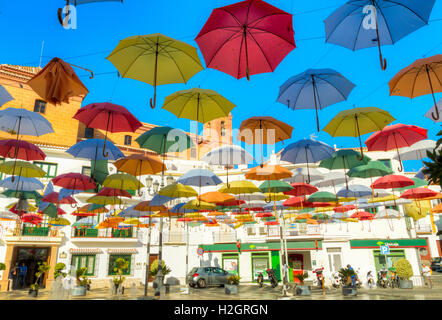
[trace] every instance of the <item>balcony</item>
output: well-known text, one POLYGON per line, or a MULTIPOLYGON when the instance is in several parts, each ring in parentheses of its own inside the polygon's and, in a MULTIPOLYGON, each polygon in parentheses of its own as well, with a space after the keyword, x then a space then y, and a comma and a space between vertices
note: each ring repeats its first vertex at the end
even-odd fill
POLYGON ((21 231, 21 236, 40 236, 47 237, 49 234, 49 227, 34 227, 24 226, 21 231))
POLYGON ((95 241, 104 242, 131 241, 136 242, 140 239, 143 234, 138 228, 128 228, 124 229, 108 228, 104 229, 82 228, 73 228, 71 235, 71 241, 76 242, 97 242, 95 241))
MULTIPOLYGON (((293 228, 286 228, 284 235, 287 237, 309 237, 322 236, 322 233, 319 225, 311 225, 299 224, 295 224, 293 228)), ((269 238, 273 238, 280 237, 280 230, 279 226, 270 226, 267 230, 267 235, 265 235, 269 238)))
POLYGON ((214 232, 213 235, 213 243, 233 243, 237 241, 236 237, 234 232, 214 232))
POLYGON ((416 233, 419 234, 432 234, 432 228, 430 224, 416 224, 416 233))
POLYGON ((56 244, 60 244, 64 235, 63 231, 59 231, 59 230, 48 227, 44 227, 23 225, 22 227, 19 226, 14 229, 6 230, 3 237, 6 243, 11 244, 27 245, 40 244, 47 244, 51 245, 56 244))
POLYGON ((163 243, 185 243, 186 241, 186 233, 184 232, 176 232, 170 231, 172 232, 163 232, 163 237, 162 239, 163 243))

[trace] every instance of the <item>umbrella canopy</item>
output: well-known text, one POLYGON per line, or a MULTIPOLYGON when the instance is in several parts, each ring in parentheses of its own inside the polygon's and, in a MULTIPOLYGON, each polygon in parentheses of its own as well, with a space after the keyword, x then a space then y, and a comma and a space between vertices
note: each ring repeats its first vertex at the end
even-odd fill
POLYGON ((309 139, 303 139, 305 140, 300 140, 287 146, 282 152, 280 157, 281 161, 289 162, 294 164, 307 163, 308 183, 310 182, 310 176, 309 163, 316 163, 323 160, 331 157, 334 152, 334 149, 328 145, 322 142, 309 139))
POLYGON ((27 214, 23 214, 20 218, 24 223, 31 223, 36 225, 41 223, 43 220, 42 216, 35 214, 29 213, 25 213, 27 214))
POLYGON ((199 196, 198 195, 198 194, 192 187, 178 183, 174 183, 163 188, 158 192, 159 195, 174 198, 178 198, 182 197, 186 198, 199 196))
POLYGON ((254 192, 256 193, 246 194, 239 194, 235 195, 235 198, 239 200, 252 201, 258 200, 263 200, 266 198, 264 194, 260 192, 254 192))
POLYGON ((407 177, 400 175, 389 175, 378 178, 371 186, 371 188, 376 189, 386 189, 401 188, 409 186, 414 185, 414 181, 411 179, 407 177))
POLYGON ((267 192, 278 193, 286 192, 292 190, 293 188, 291 185, 286 182, 277 180, 271 180, 263 182, 259 187, 260 189, 263 193, 267 192))
POLYGON ((114 205, 118 204, 119 205, 123 203, 122 199, 121 199, 117 197, 107 196, 102 196, 96 195, 91 197, 86 200, 87 203, 91 203, 101 205, 114 205))
MULTIPOLYGON (((436 149, 436 141, 426 139, 428 140, 422 140, 415 143, 409 147, 405 147, 400 149, 399 153, 401 160, 422 160, 422 159, 427 157, 427 151, 433 152, 434 149, 436 149)), ((399 158, 396 154, 394 158, 399 158)))
POLYGON ((328 133, 333 137, 341 136, 348 137, 359 137, 360 149, 361 154, 363 158, 363 150, 361 136, 375 131, 382 130, 387 125, 396 120, 387 111, 374 107, 367 107, 365 108, 356 108, 342 111, 333 118, 323 130, 328 133))
POLYGON ((69 103, 69 98, 79 96, 85 97, 89 92, 85 85, 81 81, 69 64, 57 57, 51 60, 44 68, 31 79, 27 83, 37 94, 45 100, 53 104, 69 103))
POLYGON ((215 209, 215 204, 211 203, 209 203, 197 200, 192 200, 188 202, 182 207, 185 209, 204 210, 208 210, 215 209))
POLYGON ((347 172, 348 177, 361 178, 370 178, 388 175, 393 173, 393 170, 384 165, 382 162, 375 160, 377 161, 369 161, 367 164, 355 167, 351 169, 347 172))
POLYGON ((388 45, 393 44, 407 35, 428 24, 428 22, 435 0, 426 1, 423 5, 418 1, 405 1, 379 0, 377 1, 349 1, 335 11, 324 21, 325 25, 326 42, 336 44, 352 50, 357 50, 371 47, 378 46, 380 60, 382 70, 385 70, 387 66, 386 60, 382 58, 381 45, 388 45), (368 17, 367 13, 371 13, 368 17))
MULTIPOLYGON (((119 171, 124 172, 130 174, 134 176, 138 176, 150 174, 155 174, 161 172, 163 169, 164 164, 158 157, 150 155, 133 154, 126 157, 117 160, 114 164, 119 171)), ((165 171, 168 168, 164 168, 165 171)))
POLYGON ((374 194, 373 193, 372 189, 366 186, 362 185, 350 185, 349 184, 348 189, 344 188, 338 191, 337 194, 338 197, 343 197, 348 198, 353 197, 357 198, 362 197, 372 196, 374 194))
POLYGON ((96 195, 96 196, 111 197, 125 197, 130 198, 132 197, 127 191, 119 189, 103 187, 96 195))
POLYGON ((336 212, 345 212, 356 209, 356 206, 354 205, 343 205, 333 208, 333 211, 336 212))
POLYGON ((136 204, 125 209, 118 214, 120 216, 126 218, 138 218, 143 217, 148 215, 148 213, 142 211, 136 210, 135 209, 136 204))
POLYGON ((112 142, 108 141, 106 143, 106 148, 107 152, 105 157, 103 153, 105 142, 103 139, 88 139, 79 142, 69 148, 66 152, 77 158, 81 158, 90 159, 95 161, 106 160, 116 160, 125 156, 112 142))
POLYGON ((224 193, 218 191, 214 191, 212 192, 208 192, 203 194, 199 196, 199 200, 210 203, 222 203, 232 201, 236 200, 234 199, 236 198, 232 195, 224 193))
POLYGON ((161 211, 165 211, 168 209, 163 205, 154 203, 153 199, 150 201, 143 201, 137 204, 134 208, 134 210, 145 212, 152 212, 161 211))
POLYGON ((400 198, 411 199, 422 199, 436 196, 438 193, 430 189, 422 187, 418 188, 415 188, 407 190, 400 196, 400 198))
POLYGON ((44 185, 38 179, 34 178, 27 178, 19 176, 19 178, 12 181, 12 177, 9 177, 0 181, 0 187, 22 191, 32 191, 37 190, 44 189, 44 185))
POLYGON ((421 187, 428 186, 428 181, 423 179, 416 178, 412 178, 410 179, 414 181, 414 184, 406 187, 400 188, 398 190, 399 192, 403 192, 409 189, 411 189, 421 187))
POLYGON ((300 168, 297 168, 293 169, 292 173, 293 173, 292 177, 284 180, 286 181, 293 182, 298 183, 296 182, 303 183, 310 183, 310 181, 317 181, 323 179, 324 175, 324 174, 317 169, 315 168, 310 168, 308 169, 304 167, 300 168))
MULTIPOLYGON (((290 198, 290 196, 286 195, 281 192, 279 193, 265 193, 266 198, 265 199, 266 202, 275 201, 285 200, 290 198)), ((263 208, 266 209, 266 207, 263 208)), ((282 202, 281 205, 282 207, 282 202)))
POLYGON ((97 221, 91 217, 85 217, 87 218, 83 218, 77 221, 71 225, 72 227, 87 226, 92 226, 97 224, 97 221))
POLYGON ((13 134, 22 135, 40 136, 46 134, 54 132, 52 126, 48 120, 40 114, 35 112, 30 111, 25 109, 13 108, 10 107, 0 111, 0 130, 13 134))
POLYGON ((67 226, 71 224, 67 219, 59 217, 56 218, 52 219, 51 218, 48 222, 49 225, 54 226, 67 226))
POLYGON ((365 142, 367 146, 369 151, 388 151, 393 149, 397 150, 398 157, 400 164, 399 172, 403 171, 403 165, 400 156, 399 152, 399 148, 408 147, 419 141, 423 140, 427 138, 427 129, 412 125, 397 124, 395 125, 387 126, 380 131, 376 132, 369 137, 365 142))
POLYGON ((261 192, 259 188, 255 186, 256 185, 251 182, 246 180, 243 180, 239 181, 235 181, 231 182, 229 186, 225 185, 222 186, 218 191, 223 193, 238 194, 249 194, 257 192, 259 193, 261 192))
POLYGON ((281 166, 277 165, 261 165, 263 166, 258 166, 251 169, 245 174, 245 178, 247 179, 260 181, 265 180, 278 180, 288 178, 292 176, 292 172, 285 168, 281 166))
POLYGON ((337 196, 332 193, 323 191, 318 191, 320 192, 316 192, 309 196, 307 199, 308 202, 337 202, 337 196))
POLYGON ((4 158, 12 158, 24 160, 28 161, 35 160, 44 160, 46 157, 45 153, 38 147, 31 143, 27 142, 23 140, 18 140, 11 139, 7 140, 0 140, 0 155, 4 158))
POLYGON ((317 130, 320 131, 319 124, 318 109, 321 110, 329 106, 346 100, 353 89, 355 85, 339 73, 332 69, 309 69, 289 79, 280 87, 279 95, 277 101, 286 105, 293 110, 300 109, 316 109, 317 130))
POLYGON ((326 174, 325 174, 323 179, 318 180, 311 183, 314 186, 318 188, 329 187, 334 187, 334 188, 338 185, 342 184, 351 179, 348 179, 346 173, 339 171, 331 171, 326 174))
POLYGON ((284 194, 294 196, 300 196, 309 195, 313 193, 318 191, 319 190, 315 187, 311 185, 304 183, 292 183, 289 185, 293 188, 291 190, 285 191, 284 190, 284 194))
POLYGON ((283 205, 286 207, 299 207, 303 206, 306 201, 307 200, 303 197, 291 197, 283 202, 283 205))
POLYGON ((129 174, 123 173, 116 173, 118 174, 113 174, 108 176, 104 181, 103 183, 103 187, 113 188, 123 190, 137 190, 144 187, 144 185, 140 182, 133 176, 129 174))
POLYGON ((221 165, 225 166, 240 165, 247 164, 253 161, 254 157, 245 150, 239 146, 233 145, 226 145, 213 149, 203 156, 200 160, 212 165, 221 165))
POLYGON ((63 174, 56 177, 51 180, 54 185, 73 190, 90 190, 96 188, 96 183, 89 177, 85 175, 78 173, 66 173, 68 174, 63 174))
POLYGON ((252 117, 243 121, 240 126, 237 139, 248 144, 261 144, 261 167, 264 161, 263 158, 263 144, 274 144, 291 138, 293 127, 272 117, 252 117))
POLYGON ((206 169, 192 169, 187 172, 178 179, 176 183, 180 183, 184 185, 199 186, 199 187, 206 186, 213 186, 222 183, 222 180, 212 172, 206 169))
MULTIPOLYGON (((390 91, 390 95, 403 96, 411 98, 429 94, 432 94, 436 113, 432 113, 432 120, 436 121, 440 119, 440 114, 435 97, 435 93, 442 92, 442 84, 441 80, 442 76, 442 55, 439 54, 434 56, 417 60, 412 64, 405 68, 395 75, 389 83, 390 91)), ((434 4, 433 0, 428 1, 434 4)))
POLYGON ((37 178, 41 178, 45 176, 46 172, 39 167, 29 162, 21 161, 6 161, 0 165, 0 172, 10 175, 17 175, 23 177, 30 178, 34 177, 37 178))
POLYGON ((132 36, 121 40, 118 45, 107 58, 118 70, 123 78, 129 78, 144 82, 153 85, 154 89, 154 98, 150 102, 151 108, 155 108, 156 100, 156 89, 157 85, 180 83, 187 83, 188 80, 203 69, 196 48, 184 42, 157 33, 148 35, 132 36))
POLYGON ((53 192, 49 194, 44 196, 41 200, 43 202, 47 202, 59 204, 74 204, 78 202, 73 198, 74 197, 69 196, 62 199, 59 199, 59 193, 57 192, 53 192))
POLYGON ((394 218, 398 218, 402 215, 397 210, 391 209, 381 209, 375 214, 374 219, 385 219, 394 218))
POLYGON ((426 112, 424 116, 429 119, 434 121, 434 122, 438 123, 442 122, 442 118, 440 116, 438 120, 434 120, 432 115, 438 114, 436 113, 440 111, 438 110, 442 110, 442 98, 426 112))
MULTIPOLYGON (((170 212, 175 213, 181 213, 185 214, 188 213, 197 212, 197 209, 199 210, 200 208, 188 209, 190 208, 185 208, 183 207, 189 204, 190 207, 190 202, 186 203, 181 203, 176 205, 169 210, 170 212)), ((207 202, 202 201, 199 203, 203 204, 207 204, 207 202)), ((192 203, 195 204, 196 202, 192 203)), ((212 209, 213 207, 209 208, 212 209)), ((223 215, 225 214, 223 213, 222 213, 223 215)))
POLYGON ((7 103, 8 102, 14 100, 14 99, 10 94, 5 88, 4 86, 0 85, 0 107, 7 103))
POLYGON ((362 221, 363 220, 372 220, 374 217, 374 215, 368 212, 364 211, 358 211, 351 215, 350 218, 357 219, 362 221))
POLYGON ((249 80, 251 75, 262 73, 273 72, 286 55, 295 48, 292 15, 277 8, 263 1, 257 0, 248 0, 215 9, 198 35, 195 39, 204 57, 207 67, 219 70, 239 79, 245 77, 249 80))
POLYGON ((6 197, 11 198, 18 198, 31 199, 39 201, 43 198, 38 192, 34 191, 23 191, 21 190, 17 192, 16 190, 7 190, 1 193, 1 194, 6 197))
POLYGON ((175 129, 170 127, 155 127, 139 136, 136 141, 140 146, 140 148, 145 148, 153 151, 161 155, 163 155, 169 152, 181 152, 193 147, 194 145, 191 138, 183 131, 179 129, 175 129))

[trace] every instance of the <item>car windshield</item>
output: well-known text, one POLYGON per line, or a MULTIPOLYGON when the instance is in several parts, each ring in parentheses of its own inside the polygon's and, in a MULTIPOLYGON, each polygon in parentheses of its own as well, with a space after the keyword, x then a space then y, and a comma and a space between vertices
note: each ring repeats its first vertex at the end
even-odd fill
POLYGON ((194 267, 194 269, 193 267, 189 273, 193 274, 194 273, 199 269, 196 267, 194 267))

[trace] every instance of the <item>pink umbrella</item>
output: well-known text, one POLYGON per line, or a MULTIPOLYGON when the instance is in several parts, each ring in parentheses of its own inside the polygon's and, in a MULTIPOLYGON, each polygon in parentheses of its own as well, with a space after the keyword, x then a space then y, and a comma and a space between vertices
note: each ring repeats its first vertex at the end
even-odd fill
POLYGON ((403 170, 403 165, 400 156, 399 152, 399 148, 408 147, 422 140, 427 139, 427 129, 412 125, 398 124, 395 125, 387 126, 371 135, 365 142, 367 146, 369 151, 387 151, 391 150, 396 149, 400 165, 399 171, 402 172, 403 170))
POLYGON ((245 77, 249 80, 251 75, 262 73, 273 72, 286 55, 295 48, 294 33, 292 21, 292 15, 277 8, 261 0, 248 0, 215 9, 198 35, 195 39, 204 57, 207 67, 219 70, 239 79, 245 77))

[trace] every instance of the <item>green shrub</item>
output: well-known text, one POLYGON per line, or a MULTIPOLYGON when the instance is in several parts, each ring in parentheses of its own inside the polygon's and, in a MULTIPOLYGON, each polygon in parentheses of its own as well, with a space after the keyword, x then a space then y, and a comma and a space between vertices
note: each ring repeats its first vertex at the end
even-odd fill
POLYGON ((228 277, 227 280, 228 281, 230 285, 238 285, 240 281, 241 278, 237 275, 232 275, 228 277))
POLYGON ((304 281, 307 277, 308 279, 308 274, 309 273, 305 272, 302 274, 296 274, 294 277, 298 279, 300 282, 302 286, 304 283, 304 281))
POLYGON ((58 279, 56 278, 61 275, 62 277, 66 277, 67 273, 61 271, 65 269, 66 265, 63 263, 57 263, 54 268, 54 279, 58 279))
POLYGON ((403 280, 408 280, 413 276, 413 272, 412 267, 408 260, 403 258, 396 261, 395 265, 395 269, 396 267, 398 277, 403 280))
POLYGON ((6 270, 6 265, 4 263, 0 263, 0 271, 5 270, 6 270))
POLYGON ((118 258, 115 262, 115 266, 114 271, 118 273, 116 274, 119 276, 114 277, 113 280, 114 284, 120 285, 121 284, 125 281, 125 277, 122 276, 124 270, 128 268, 129 268, 129 261, 122 258, 118 258))
POLYGON ((77 286, 86 286, 86 285, 91 283, 91 282, 86 275, 85 275, 87 271, 87 267, 83 267, 76 270, 76 276, 77 286))
MULTIPOLYGON (((154 261, 153 261, 150 267, 150 275, 153 277, 155 277, 158 271, 158 259, 154 261)), ((163 277, 171 272, 171 270, 165 263, 163 259, 162 262, 162 271, 163 277)))
POLYGON ((50 266, 45 262, 38 262, 38 270, 35 274, 36 278, 35 283, 30 286, 32 290, 38 290, 39 288, 39 283, 38 285, 39 280, 44 273, 50 270, 50 266))
POLYGON ((350 285, 352 283, 351 279, 351 276, 355 275, 355 274, 354 270, 351 270, 347 268, 342 268, 337 272, 339 273, 341 278, 346 284, 346 285, 350 285))

